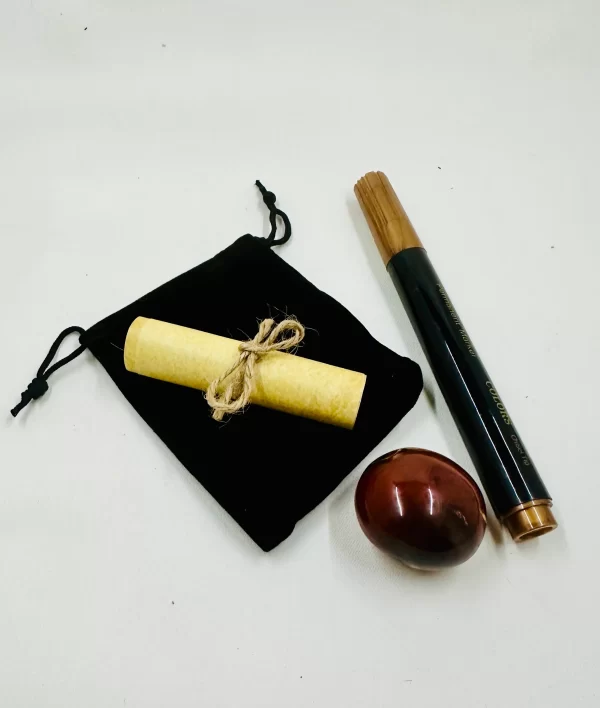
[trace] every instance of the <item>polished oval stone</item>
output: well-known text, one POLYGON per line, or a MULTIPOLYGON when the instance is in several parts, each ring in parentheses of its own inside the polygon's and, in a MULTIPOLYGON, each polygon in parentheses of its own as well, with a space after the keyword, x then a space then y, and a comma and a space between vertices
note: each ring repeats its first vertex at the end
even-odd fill
POLYGON ((466 471, 446 457, 427 450, 406 448, 386 454, 369 465, 358 482, 355 497, 356 512, 363 531, 375 546, 395 556, 409 566, 424 570, 435 570, 458 565, 472 556, 480 545, 486 528, 485 503, 479 487, 466 471))

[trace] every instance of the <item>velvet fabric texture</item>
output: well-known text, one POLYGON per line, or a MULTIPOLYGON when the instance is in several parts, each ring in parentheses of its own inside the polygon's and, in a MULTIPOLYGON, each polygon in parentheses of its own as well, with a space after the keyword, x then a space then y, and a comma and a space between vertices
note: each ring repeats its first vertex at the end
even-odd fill
POLYGON ((422 388, 422 376, 417 363, 397 355, 373 339, 357 319, 331 297, 319 290, 272 251, 267 241, 247 234, 210 260, 167 283, 87 330, 79 340, 94 354, 133 407, 189 471, 265 552, 271 550, 291 534, 297 521, 318 505, 361 460, 367 455, 414 405, 422 388), (241 340, 255 336, 258 322, 267 317, 282 318, 293 315, 308 329, 298 355, 367 374, 367 382, 355 429, 347 430, 252 405, 223 424, 213 420, 202 392, 136 375, 125 370, 122 351, 129 326, 138 315, 241 340))

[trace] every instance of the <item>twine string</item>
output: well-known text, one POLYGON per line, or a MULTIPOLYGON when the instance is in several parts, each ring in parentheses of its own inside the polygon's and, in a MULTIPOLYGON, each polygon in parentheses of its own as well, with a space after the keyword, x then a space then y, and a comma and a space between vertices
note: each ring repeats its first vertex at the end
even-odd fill
POLYGON ((257 364, 262 356, 269 352, 278 351, 288 351, 298 346, 305 336, 305 329, 296 319, 287 319, 277 324, 271 319, 265 319, 260 323, 257 335, 251 340, 239 344, 239 358, 229 369, 211 383, 206 392, 206 399, 212 410, 212 418, 218 421, 222 421, 225 415, 239 413, 248 405, 252 393, 257 364), (225 382, 225 388, 220 390, 225 382))

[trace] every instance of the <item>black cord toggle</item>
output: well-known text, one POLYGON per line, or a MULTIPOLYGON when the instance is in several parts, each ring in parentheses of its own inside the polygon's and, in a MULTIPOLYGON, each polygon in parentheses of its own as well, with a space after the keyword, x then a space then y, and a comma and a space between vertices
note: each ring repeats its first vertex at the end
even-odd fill
POLYGON ((276 196, 273 192, 267 191, 263 193, 263 199, 265 204, 270 207, 270 206, 274 206, 276 201, 276 196))
POLYGON ((36 400, 43 396, 48 390, 49 386, 47 382, 44 378, 40 377, 35 377, 32 381, 27 388, 27 395, 29 395, 32 400, 36 400))
POLYGON ((265 188, 258 179, 256 185, 261 193, 264 203, 269 209, 270 214, 269 219, 271 227, 271 234, 265 239, 269 247, 281 245, 285 244, 290 238, 292 233, 290 220, 286 214, 275 206, 276 200, 276 195, 265 188), (278 239, 275 238, 277 231, 277 219, 278 215, 284 223, 284 233, 282 237, 278 239))
POLYGON ((64 330, 57 338, 51 347, 36 375, 27 388, 21 395, 21 401, 11 411, 12 416, 16 417, 20 411, 24 409, 32 400, 36 400, 43 396, 48 390, 49 386, 47 380, 49 376, 60 368, 73 360, 81 354, 88 347, 85 345, 81 345, 67 356, 50 366, 60 347, 63 342, 69 334, 78 333, 80 336, 86 331, 82 328, 75 325, 64 330))

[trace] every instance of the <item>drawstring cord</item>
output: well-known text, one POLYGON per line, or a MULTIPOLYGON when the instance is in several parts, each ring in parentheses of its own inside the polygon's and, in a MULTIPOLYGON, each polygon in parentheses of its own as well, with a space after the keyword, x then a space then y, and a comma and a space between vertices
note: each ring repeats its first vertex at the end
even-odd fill
POLYGON ((258 179, 255 183, 262 195, 264 203, 268 208, 270 213, 269 217, 271 228, 271 233, 265 240, 269 247, 277 246, 285 244, 290 238, 292 233, 290 220, 286 214, 275 206, 276 198, 275 194, 267 190, 258 179), (275 238, 277 230, 277 216, 279 216, 283 222, 284 226, 284 233, 282 237, 278 239, 275 238))
POLYGON ((50 365, 64 340, 70 335, 76 333, 81 336, 86 331, 82 328, 77 326, 73 326, 66 329, 60 334, 52 345, 47 355, 39 368, 36 376, 21 395, 21 401, 11 411, 12 416, 16 417, 20 411, 24 409, 32 400, 36 400, 43 396, 48 390, 49 386, 47 380, 51 375, 59 369, 79 356, 87 347, 87 345, 81 345, 68 355, 61 359, 51 366, 50 365))

